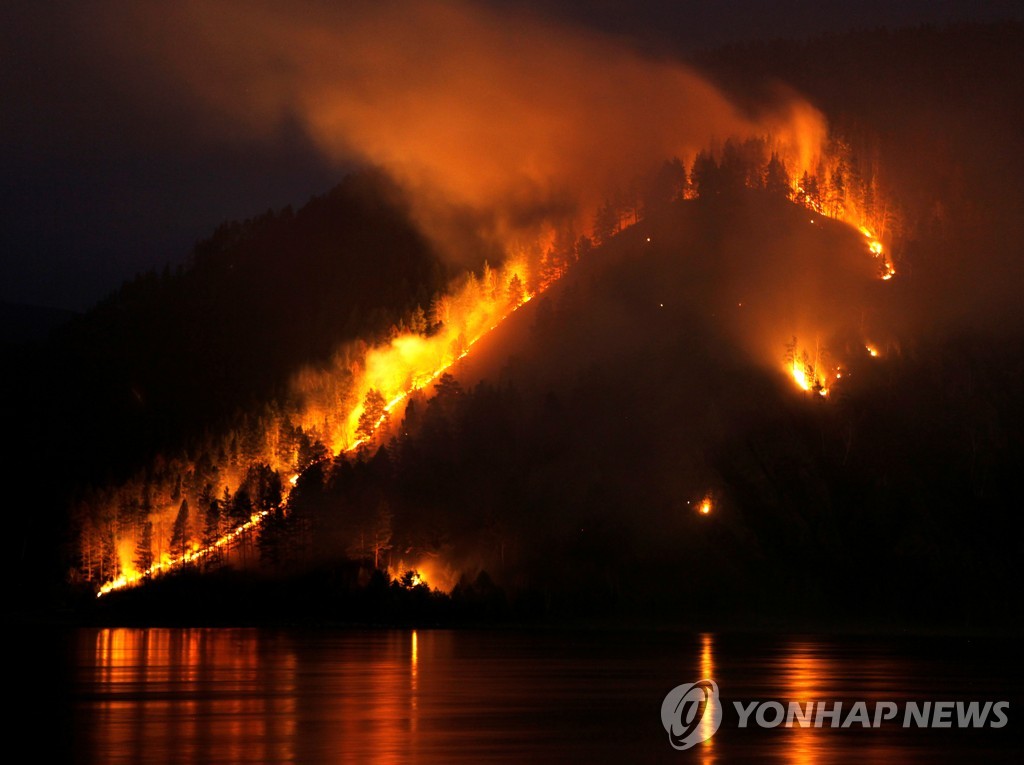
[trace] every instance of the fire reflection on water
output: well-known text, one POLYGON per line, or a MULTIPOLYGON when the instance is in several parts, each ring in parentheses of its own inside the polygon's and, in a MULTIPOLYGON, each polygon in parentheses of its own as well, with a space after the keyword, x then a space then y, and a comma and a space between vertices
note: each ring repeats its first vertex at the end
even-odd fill
MULTIPOLYGON (((827 658, 812 645, 801 642, 793 644, 782 660, 782 672, 789 701, 795 701, 806 711, 808 703, 815 703, 826 698, 825 694, 831 690, 830 678, 832 671, 827 658)), ((799 722, 795 722, 790 730, 789 761, 795 765, 811 765, 818 761, 822 731, 802 726, 799 722)))
MULTIPOLYGON (((716 699, 710 699, 702 719, 702 733, 705 738, 701 751, 701 759, 702 765, 712 765, 716 760, 715 755, 713 734, 714 734, 713 724, 715 705, 720 702, 716 699)), ((714 636, 710 633, 703 633, 701 636, 700 665, 699 679, 715 679, 714 650, 714 636)))
MULTIPOLYGON (((672 685, 707 678, 718 684, 725 718, 721 729, 686 755, 706 765, 734 761, 783 763, 953 761, 948 739, 910 734, 898 723, 871 729, 792 725, 738 727, 733 701, 777 699, 785 705, 842 704, 844 713, 858 700, 937 698, 952 685, 970 684, 973 693, 1003 697, 1008 683, 1002 663, 980 665, 917 656, 917 649, 848 640, 725 636, 705 633, 687 641, 681 657, 679 633, 584 634, 410 630, 103 629, 76 632, 75 745, 82 761, 112 763, 225 762, 456 763, 555 761, 620 762, 666 760, 674 754, 659 725, 658 704, 672 685)), ((712 700, 699 725, 709 736, 715 711, 712 700)), ((1001 746, 989 731, 978 731, 973 743, 1001 746)))

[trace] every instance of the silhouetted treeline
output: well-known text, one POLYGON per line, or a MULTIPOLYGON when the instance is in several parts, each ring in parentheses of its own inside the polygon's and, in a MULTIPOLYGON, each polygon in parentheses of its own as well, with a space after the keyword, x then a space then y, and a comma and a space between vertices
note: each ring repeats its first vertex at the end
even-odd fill
POLYGON ((40 344, 14 350, 3 382, 5 422, 18 445, 11 470, 30 497, 31 512, 17 514, 13 528, 18 550, 10 561, 14 571, 32 568, 44 558, 48 586, 62 579, 73 559, 74 532, 66 520, 72 487, 110 485, 153 463, 155 455, 174 455, 213 442, 228 450, 244 438, 301 364, 323 361, 345 340, 386 337, 389 328, 424 305, 449 281, 448 270, 412 223, 401 192, 380 173, 365 170, 347 177, 339 186, 296 211, 287 208, 243 222, 224 223, 209 239, 198 244, 185 266, 141 275, 40 344))
POLYGON ((535 616, 523 605, 513 606, 485 573, 459 581, 450 593, 435 592, 425 585, 393 580, 384 572, 373 568, 369 562, 342 559, 288 576, 270 577, 224 568, 202 574, 198 569, 187 569, 94 603, 79 612, 81 620, 99 624, 188 626, 293 625, 431 626, 486 625, 535 616))
POLYGON ((68 408, 67 431, 89 433, 89 442, 106 446, 105 464, 138 466, 138 456, 173 450, 199 431, 219 428, 238 412, 252 412, 282 392, 290 376, 304 363, 324 360, 345 340, 381 336, 419 305, 429 305, 434 293, 446 284, 445 268, 411 223, 399 190, 379 174, 368 172, 351 176, 328 194, 314 199, 296 213, 289 208, 241 223, 227 223, 197 246, 189 264, 177 270, 146 274, 125 285, 59 336, 47 351, 62 361, 55 374, 74 377, 75 386, 63 387, 53 405, 68 408))

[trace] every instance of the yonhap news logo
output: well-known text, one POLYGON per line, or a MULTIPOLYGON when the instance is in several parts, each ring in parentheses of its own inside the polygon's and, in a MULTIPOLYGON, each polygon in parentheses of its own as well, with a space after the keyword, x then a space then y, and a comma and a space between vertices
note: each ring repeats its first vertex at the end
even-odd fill
MULTIPOLYGON (((908 728, 1004 728, 1008 723, 1009 701, 977 700, 832 701, 824 700, 785 701, 777 700, 731 701, 736 718, 735 728, 879 728, 885 726, 908 728)), ((725 706, 720 699, 718 685, 709 678, 698 682, 681 684, 669 691, 662 702, 661 719, 672 747, 678 750, 688 749, 711 738, 721 728, 725 706)))
POLYGON ((719 700, 719 690, 717 684, 708 678, 695 683, 685 683, 677 686, 668 693, 662 703, 661 714, 662 723, 668 734, 670 743, 674 749, 684 750, 709 739, 718 729, 722 721, 722 707, 719 700))

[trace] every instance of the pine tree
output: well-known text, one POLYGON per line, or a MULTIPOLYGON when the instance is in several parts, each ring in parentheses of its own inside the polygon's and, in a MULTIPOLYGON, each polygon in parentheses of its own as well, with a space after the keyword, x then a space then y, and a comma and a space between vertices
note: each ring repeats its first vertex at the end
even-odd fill
POLYGON ((608 242, 617 231, 619 226, 619 215, 613 203, 606 200, 598 209, 595 218, 593 228, 593 235, 598 244, 603 244, 608 242))
POLYGON ((329 451, 326 446, 317 439, 308 434, 299 426, 296 430, 296 459, 295 466, 297 471, 301 472, 313 465, 329 457, 329 451))
POLYGON ((142 525, 140 535, 136 545, 134 560, 134 564, 139 573, 143 573, 149 570, 153 565, 153 552, 152 548, 153 536, 153 523, 147 520, 142 525))
POLYGON ((841 162, 832 173, 829 184, 829 203, 830 217, 838 218, 845 208, 846 192, 846 182, 844 169, 841 162))
POLYGON ((256 511, 264 511, 279 506, 282 500, 283 487, 280 475, 268 465, 264 464, 251 465, 245 477, 244 482, 256 511))
POLYGON ((645 216, 658 211, 666 209, 669 205, 683 198, 688 181, 686 171, 678 157, 664 162, 649 184, 644 198, 644 212, 645 216))
POLYGON ((721 191, 720 172, 719 167, 711 153, 702 150, 696 156, 690 173, 691 183, 697 198, 708 198, 716 195, 721 191))
POLYGON ((378 422, 382 427, 387 419, 386 402, 380 391, 376 389, 369 389, 364 400, 363 410, 359 418, 356 431, 356 438, 365 443, 371 442, 378 428, 378 422))
POLYGON ((819 185, 817 176, 806 171, 802 175, 800 182, 801 195, 798 201, 810 209, 820 213, 823 211, 819 185))
POLYGON ((772 152, 770 159, 764 171, 764 188, 769 194, 789 198, 791 192, 789 176, 784 164, 775 152, 772 152))
POLYGON ((171 549, 171 555, 174 557, 183 557, 189 548, 190 535, 189 526, 189 508, 187 499, 183 499, 180 506, 173 525, 170 545, 171 549))
POLYGON ((212 496, 212 487, 208 485, 200 499, 200 506, 204 514, 204 524, 202 538, 203 545, 208 547, 214 544, 222 534, 222 506, 220 501, 212 496))
POLYGON ((522 281, 518 275, 513 275, 508 284, 507 291, 507 300, 510 308, 515 308, 522 304, 525 297, 525 290, 522 281))
POLYGON ((103 580, 112 580, 118 578, 121 574, 120 560, 118 554, 116 540, 113 528, 108 526, 103 529, 100 550, 100 578, 103 580))

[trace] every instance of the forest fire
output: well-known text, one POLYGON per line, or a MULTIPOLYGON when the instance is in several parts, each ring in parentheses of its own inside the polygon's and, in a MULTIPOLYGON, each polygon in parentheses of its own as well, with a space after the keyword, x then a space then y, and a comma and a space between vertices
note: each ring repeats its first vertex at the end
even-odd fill
MULTIPOLYGON (((842 196, 835 198, 830 202, 821 196, 817 178, 804 173, 804 177, 793 185, 791 198, 811 211, 828 216, 857 228, 867 241, 868 253, 879 262, 879 278, 883 281, 890 281, 896 274, 895 266, 886 254, 884 245, 868 226, 854 222, 862 217, 857 204, 852 200, 842 196)), ((813 357, 805 350, 798 348, 795 336, 791 344, 787 344, 785 370, 798 388, 805 392, 813 392, 824 398, 829 397, 832 383, 843 377, 841 367, 830 368, 825 361, 827 354, 818 343, 813 357)), ((878 357, 879 353, 875 346, 868 344, 865 348, 871 357, 878 357)), ((835 169, 831 172, 833 180, 840 171, 835 169)))
MULTIPOLYGON (((429 386, 454 364, 467 356, 474 345, 487 334, 492 331, 513 312, 531 300, 534 295, 524 290, 525 267, 519 263, 497 272, 485 268, 482 298, 464 312, 462 316, 432 336, 409 333, 393 340, 389 346, 373 349, 367 353, 364 376, 358 387, 363 393, 363 403, 351 411, 346 421, 347 428, 335 437, 334 445, 337 452, 352 452, 369 442, 388 419, 390 414, 415 391, 429 386)), ((457 306, 465 297, 465 290, 452 301, 457 306)), ((451 307, 449 317, 459 309, 451 307)))
MULTIPOLYGON (((239 546, 255 545, 253 535, 271 515, 288 515, 288 497, 312 466, 324 464, 336 455, 375 453, 378 439, 414 392, 429 387, 503 321, 561 277, 592 243, 602 243, 638 219, 638 207, 608 202, 595 215, 593 238, 555 235, 552 223, 532 246, 505 243, 511 254, 503 265, 467 274, 424 308, 419 307, 376 343, 354 342, 340 348, 329 364, 296 372, 287 398, 245 431, 206 445, 207 462, 183 458, 175 466, 177 482, 167 479, 154 491, 145 477, 96 501, 103 509, 82 536, 83 569, 88 580, 103 582, 99 596, 185 565, 225 559, 239 546), (199 522, 189 502, 200 509, 199 522)), ((781 196, 824 217, 854 225, 853 220, 874 220, 861 214, 869 178, 847 183, 841 176, 850 151, 838 143, 810 151, 810 137, 769 135, 727 143, 720 159, 710 153, 699 153, 689 172, 684 168, 671 197, 677 201, 714 194, 721 184, 734 183, 781 196), (786 164, 804 172, 793 181, 786 164), (747 163, 741 175, 729 163, 747 163)), ((842 373, 817 341, 812 355, 794 341, 786 356, 786 372, 800 390, 826 398, 842 373)), ((882 264, 884 280, 896 273, 879 238, 866 226, 859 226, 871 256, 882 264)), ((419 565, 412 567, 421 581, 438 582, 419 565)), ((702 516, 713 512, 709 496, 697 508, 702 516)), ((392 579, 406 575, 404 570, 392 573, 392 579)))
MULTIPOLYGON (((340 446, 333 453, 352 453, 371 441, 388 420, 390 413, 413 393, 433 383, 454 364, 468 355, 475 344, 535 296, 525 290, 527 271, 523 263, 513 263, 498 272, 485 267, 483 278, 478 282, 473 278, 447 302, 446 320, 441 330, 433 335, 407 333, 396 338, 387 346, 372 348, 366 353, 365 372, 357 389, 366 390, 364 403, 338 419, 352 429, 340 433, 340 446), (381 390, 387 391, 391 398, 385 399, 381 390)), ((127 556, 122 556, 120 575, 100 586, 97 597, 137 584, 149 578, 184 566, 203 562, 215 554, 228 551, 249 533, 259 528, 272 511, 261 510, 206 545, 190 544, 190 549, 176 556, 164 553, 158 562, 139 570, 127 556)), ((418 569, 390 571, 392 578, 410 588, 427 582, 418 569)), ((298 484, 302 474, 294 473, 282 488, 279 507, 285 508, 289 490, 298 484)), ((316 420, 328 421, 322 412, 316 412, 316 420)), ((538 291, 548 284, 538 285, 538 291)))
POLYGON ((814 373, 808 374, 806 367, 802 365, 798 362, 794 361, 791 366, 790 372, 794 381, 799 388, 806 392, 815 392, 822 397, 827 397, 829 394, 829 389, 823 380, 814 373))
POLYGON ((197 563, 224 548, 229 546, 243 535, 258 526, 269 513, 269 511, 261 511, 252 515, 248 521, 217 539, 213 544, 202 547, 196 547, 181 555, 174 557, 166 556, 159 562, 142 571, 130 571, 113 580, 102 585, 97 593, 98 598, 112 591, 136 584, 155 575, 169 571, 191 563, 197 563))
POLYGON ((893 278, 896 274, 895 267, 885 254, 883 245, 867 226, 859 226, 858 228, 868 241, 869 252, 880 262, 881 279, 887 281, 893 278))

